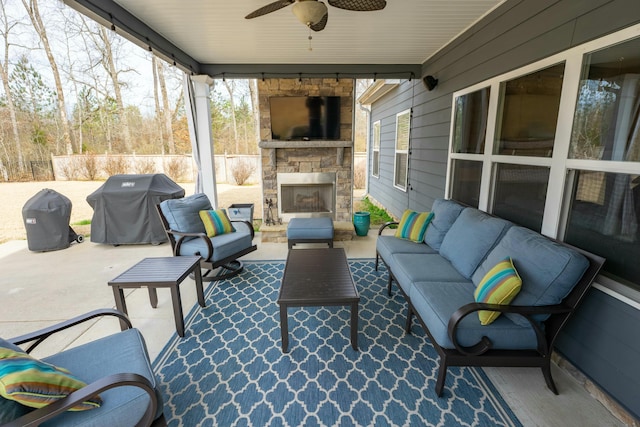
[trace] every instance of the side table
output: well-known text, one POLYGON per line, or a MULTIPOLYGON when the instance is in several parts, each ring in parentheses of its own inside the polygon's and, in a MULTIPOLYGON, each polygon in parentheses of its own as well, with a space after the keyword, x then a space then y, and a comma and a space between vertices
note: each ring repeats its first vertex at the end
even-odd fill
MULTIPOLYGON (((194 272, 198 303, 202 307, 206 307, 204 296, 199 256, 175 256, 168 257, 145 258, 115 278, 107 283, 112 287, 117 309, 127 314, 127 311, 123 289, 132 288, 148 287, 151 306, 156 309, 158 300, 156 288, 170 288, 177 333, 180 337, 184 337, 184 320, 179 285, 190 273, 194 272)), ((121 329, 126 329, 121 321, 121 329)))

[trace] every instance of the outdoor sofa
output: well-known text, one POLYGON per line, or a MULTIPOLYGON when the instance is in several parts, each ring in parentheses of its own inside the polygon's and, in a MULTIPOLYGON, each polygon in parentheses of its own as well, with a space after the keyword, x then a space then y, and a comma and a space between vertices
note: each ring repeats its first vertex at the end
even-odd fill
MULTIPOLYGON (((440 199, 434 201, 423 239, 416 242, 403 238, 401 230, 392 234, 382 232, 396 221, 380 226, 376 244, 376 269, 381 258, 389 271, 389 296, 394 281, 409 305, 405 329, 410 334, 412 318, 416 316, 439 354, 440 363, 435 392, 441 396, 448 366, 520 366, 541 368, 548 387, 557 394, 550 370, 550 362, 555 340, 564 324, 583 298, 604 262, 602 258, 546 237, 531 230, 473 208, 467 207, 450 200, 440 199), (491 323, 482 325, 480 317, 486 322, 497 315, 491 323)), ((401 220, 399 230, 408 228, 401 220)))

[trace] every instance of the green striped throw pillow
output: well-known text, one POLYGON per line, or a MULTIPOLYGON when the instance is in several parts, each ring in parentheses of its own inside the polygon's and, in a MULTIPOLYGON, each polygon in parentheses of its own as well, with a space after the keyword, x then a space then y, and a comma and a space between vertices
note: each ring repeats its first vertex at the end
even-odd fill
POLYGON ((212 237, 223 234, 236 231, 232 225, 224 209, 218 209, 216 210, 203 210, 199 211, 200 218, 202 219, 208 237, 212 237))
POLYGON ((424 236, 428 225, 433 217, 433 212, 417 212, 410 210, 405 210, 397 228, 395 233, 395 237, 410 240, 419 243, 423 242, 424 236))
MULTIPOLYGON (((5 398, 16 401, 26 406, 37 408, 42 407, 64 398, 68 395, 86 386, 86 383, 73 376, 67 370, 36 359, 26 353, 7 348, 0 347, 0 395, 5 398)), ((81 411, 95 408, 101 405, 102 399, 98 395, 72 408, 71 411, 81 411)))
MULTIPOLYGON (((484 303, 508 305, 520 291, 522 285, 522 281, 517 272, 510 257, 508 257, 497 263, 493 268, 488 271, 478 285, 474 293, 475 301, 484 303)), ((493 322, 501 313, 496 311, 480 310, 478 313, 481 325, 487 325, 493 322)))

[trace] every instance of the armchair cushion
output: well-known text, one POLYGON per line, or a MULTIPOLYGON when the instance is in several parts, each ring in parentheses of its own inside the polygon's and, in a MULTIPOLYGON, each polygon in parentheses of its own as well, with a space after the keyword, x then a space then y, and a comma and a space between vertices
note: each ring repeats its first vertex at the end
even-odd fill
MULTIPOLYGON (((74 373, 89 383, 110 375, 120 373, 134 373, 139 374, 147 378, 155 388, 158 401, 158 411, 155 416, 160 416, 163 407, 161 395, 151 366, 143 337, 137 329, 129 329, 64 351, 43 359, 45 361, 67 369, 73 369, 74 373)), ((101 393, 103 404, 99 409, 90 411, 76 412, 66 412, 56 417, 54 425, 94 427, 130 425, 133 420, 137 420, 141 418, 150 402, 149 395, 139 388, 126 386, 110 389, 101 393)))
POLYGON ((207 196, 201 192, 187 197, 176 199, 168 199, 160 203, 160 208, 168 223, 170 229, 173 230, 188 233, 205 233, 206 229, 199 215, 200 210, 211 210, 212 206, 207 196))
POLYGON ((239 226, 237 231, 233 233, 227 233, 210 238, 214 250, 213 257, 208 252, 208 248, 205 242, 200 238, 192 238, 183 242, 177 255, 188 256, 198 254, 208 261, 214 262, 219 261, 235 254, 252 246, 252 237, 249 231, 241 231, 239 226))
MULTIPOLYGON (((39 360, 22 351, 16 351, 11 348, 0 347, 0 395, 7 399, 14 400, 29 407, 38 408, 51 404, 88 385, 65 369, 39 360)), ((83 411, 99 407, 102 401, 99 397, 94 397, 71 409, 73 411, 83 411)))
POLYGON ((208 237, 214 237, 225 233, 236 232, 228 217, 224 209, 218 209, 216 210, 200 210, 199 215, 203 223, 208 237))

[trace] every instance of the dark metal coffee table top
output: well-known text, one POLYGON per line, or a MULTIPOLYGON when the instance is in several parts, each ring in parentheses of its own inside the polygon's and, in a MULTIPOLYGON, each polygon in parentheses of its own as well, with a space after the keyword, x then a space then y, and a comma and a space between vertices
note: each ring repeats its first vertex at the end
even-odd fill
POLYGON ((344 249, 340 248, 324 248, 320 249, 311 249, 289 250, 278 301, 279 304, 284 303, 290 305, 319 305, 342 304, 359 301, 359 294, 352 279, 344 249))

